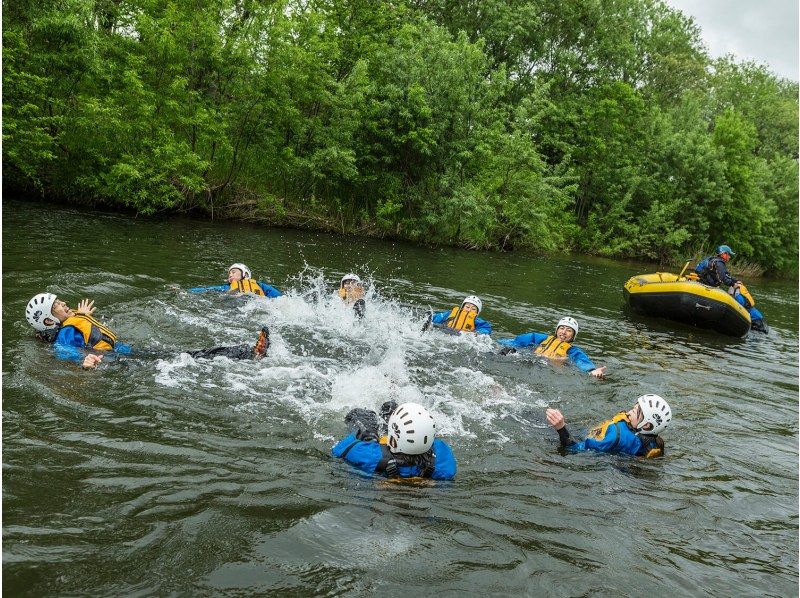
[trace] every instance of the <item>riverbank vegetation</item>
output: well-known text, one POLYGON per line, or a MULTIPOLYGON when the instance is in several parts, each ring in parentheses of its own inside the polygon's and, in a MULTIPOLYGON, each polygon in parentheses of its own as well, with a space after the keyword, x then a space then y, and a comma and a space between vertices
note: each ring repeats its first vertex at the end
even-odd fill
POLYGON ((476 3, 453 0, 266 0, 59 0, 3 2, 3 175, 6 190, 35 191, 60 199, 128 206, 144 214, 167 210, 188 211, 281 224, 481 248, 575 251, 607 256, 678 260, 698 247, 726 242, 741 256, 775 274, 796 272, 798 259, 798 84, 772 75, 765 66, 709 57, 694 21, 657 0, 484 0, 476 3))

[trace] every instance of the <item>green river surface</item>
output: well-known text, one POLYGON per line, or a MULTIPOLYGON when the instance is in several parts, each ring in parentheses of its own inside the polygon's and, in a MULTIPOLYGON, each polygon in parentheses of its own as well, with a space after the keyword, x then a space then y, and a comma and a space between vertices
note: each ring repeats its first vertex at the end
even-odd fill
POLYGON ((416 594, 570 596, 596 595, 793 596, 798 595, 798 290, 796 281, 754 280, 748 284, 772 329, 770 334, 733 339, 673 322, 628 315, 623 309, 622 284, 632 275, 656 270, 650 265, 581 257, 540 257, 517 253, 484 253, 185 218, 151 219, 6 199, 3 204, 3 589, 11 596, 192 596, 416 594), (459 463, 455 482, 424 484, 371 479, 330 456, 330 447, 347 432, 342 417, 354 406, 377 408, 386 400, 421 402, 431 411, 459 463), (573 366, 547 366, 526 353, 502 357, 491 337, 454 337, 420 330, 427 306, 446 310, 473 292, 481 297, 496 339, 532 331, 549 332, 560 317, 571 314, 581 323, 576 345, 609 370, 607 380, 594 380, 573 366), (55 358, 52 348, 36 339, 23 314, 28 299, 47 289, 73 305, 87 296, 123 342, 160 353, 149 358, 107 358, 95 372, 55 358), (644 393, 662 394, 674 409, 665 458, 648 460, 588 453, 563 455, 543 413, 548 405, 562 409, 574 435, 628 407, 644 393), (275 300, 186 293, 188 287, 224 283, 227 266, 244 261, 260 279, 287 293, 275 300), (253 342, 263 323, 272 329, 273 345, 263 362, 194 359, 179 350, 253 342), (367 317, 361 322, 334 296, 340 276, 351 270, 369 281, 367 317))

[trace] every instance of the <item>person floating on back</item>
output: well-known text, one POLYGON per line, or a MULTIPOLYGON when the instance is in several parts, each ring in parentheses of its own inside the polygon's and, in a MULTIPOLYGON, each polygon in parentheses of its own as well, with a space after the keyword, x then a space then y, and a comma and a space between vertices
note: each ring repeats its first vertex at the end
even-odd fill
POLYGON ((624 411, 593 428, 585 440, 577 441, 572 438, 566 427, 564 417, 559 409, 547 409, 546 414, 547 421, 558 433, 561 446, 572 452, 577 452, 591 450, 604 453, 618 453, 649 458, 664 456, 664 441, 659 435, 667 426, 672 418, 671 410, 666 400, 657 395, 649 394, 639 397, 629 411, 624 411))
POLYGON ((456 334, 467 332, 490 335, 492 331, 492 325, 487 321, 478 317, 482 309, 482 302, 478 296, 467 296, 458 307, 454 307, 449 311, 442 311, 429 315, 423 327, 423 332, 432 326, 449 333, 456 334))
POLYGON ((365 292, 360 278, 357 274, 350 273, 342 277, 338 294, 347 306, 352 306, 357 317, 364 318, 366 306, 364 298, 365 292))
POLYGON ((415 403, 405 403, 398 406, 395 401, 382 404, 380 418, 374 411, 363 409, 353 409, 345 416, 345 422, 350 428, 350 434, 337 443, 331 450, 333 456, 344 460, 369 474, 377 474, 392 478, 407 478, 418 477, 439 480, 449 480, 454 478, 457 467, 455 458, 449 446, 443 441, 436 438, 436 425, 434 419, 424 407, 415 403))
MULTIPOLYGON (((130 345, 118 342, 116 334, 108 327, 93 316, 95 309, 94 302, 86 299, 79 302, 78 307, 74 310, 52 293, 40 293, 33 297, 26 306, 26 319, 36 331, 37 339, 53 344, 56 358, 77 362, 87 369, 96 368, 106 354, 111 352, 122 355, 147 356, 157 353, 147 351, 135 352, 130 345)), ((255 346, 242 345, 185 352, 194 357, 204 357, 208 358, 223 356, 235 359, 260 359, 264 356, 269 345, 269 332, 267 328, 262 328, 255 346)), ((157 356, 164 356, 164 351, 158 351, 157 356)))
POLYGON ((557 363, 569 360, 579 367, 582 371, 587 372, 594 377, 601 378, 605 375, 606 366, 597 367, 581 349, 571 344, 578 332, 579 327, 577 321, 571 317, 564 317, 558 322, 554 335, 548 335, 543 333, 533 332, 520 335, 512 339, 504 339, 497 341, 506 347, 499 354, 504 355, 516 352, 516 349, 532 347, 535 354, 557 363))
POLYGON ((189 289, 189 292, 196 293, 211 291, 224 292, 235 295, 253 294, 259 296, 265 296, 271 298, 279 297, 283 294, 277 289, 267 284, 253 279, 249 268, 245 265, 241 263, 234 263, 228 269, 228 284, 222 285, 198 287, 189 289))

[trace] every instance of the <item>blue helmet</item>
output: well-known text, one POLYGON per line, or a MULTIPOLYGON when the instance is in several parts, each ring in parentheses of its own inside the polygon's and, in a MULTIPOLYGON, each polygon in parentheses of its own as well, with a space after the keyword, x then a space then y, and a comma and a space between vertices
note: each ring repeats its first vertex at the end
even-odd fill
POLYGON ((731 257, 735 256, 735 254, 728 245, 720 245, 717 249, 717 254, 720 255, 723 253, 728 253, 731 257))

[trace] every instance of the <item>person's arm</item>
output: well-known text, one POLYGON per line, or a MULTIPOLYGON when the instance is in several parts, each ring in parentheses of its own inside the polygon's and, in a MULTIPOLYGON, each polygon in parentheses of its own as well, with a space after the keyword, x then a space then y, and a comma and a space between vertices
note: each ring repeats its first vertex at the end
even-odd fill
POLYGON ((196 287, 188 289, 188 292, 193 293, 199 293, 211 291, 220 292, 225 292, 230 289, 230 285, 218 285, 212 286, 196 287))
POLYGON ((571 437, 565 423, 565 419, 560 410, 548 408, 546 411, 546 418, 548 422, 558 433, 560 444, 564 448, 572 448, 576 443, 571 437))
POLYGON ((597 367, 585 353, 580 348, 573 346, 568 350, 567 355, 572 362, 584 372, 586 372, 597 378, 602 378, 605 374, 606 366, 601 367, 597 367))
POLYGON ((277 289, 267 284, 262 282, 258 282, 259 286, 265 294, 266 297, 271 298, 279 297, 283 295, 283 293, 277 289))
POLYGON ((443 440, 435 439, 433 446, 436 459, 433 473, 431 478, 438 480, 451 480, 455 477, 457 468, 456 460, 450 447, 443 440))
POLYGON ((492 334, 493 330, 491 324, 487 321, 480 318, 475 318, 475 333, 488 335, 492 334))
POLYGON ((128 344, 116 342, 114 346, 113 352, 119 354, 124 355, 128 355, 132 353, 132 347, 128 344))
POLYGON ((86 348, 83 336, 77 329, 71 326, 67 326, 60 329, 54 343, 54 350, 55 354, 58 359, 72 361, 80 364, 84 359, 85 353, 82 349, 86 348))
POLYGON ((727 269, 725 262, 721 260, 717 260, 715 265, 717 270, 718 277, 721 282, 728 286, 735 286, 739 281, 731 276, 727 269))
POLYGON ((433 324, 437 325, 445 323, 450 312, 444 311, 433 314, 431 321, 433 324))
POLYGON ((363 441, 356 438, 355 434, 349 434, 331 449, 331 453, 334 457, 341 458, 365 472, 372 474, 380 461, 382 455, 381 446, 378 442, 370 441, 363 441))
POLYGON ((523 348, 537 345, 548 336, 546 335, 534 332, 523 334, 511 339, 503 339, 496 341, 500 344, 517 348, 523 348))

